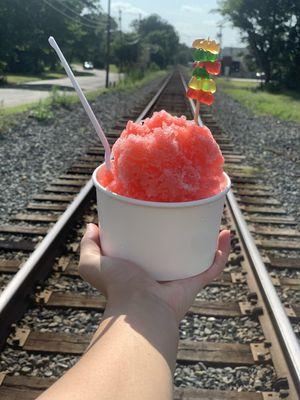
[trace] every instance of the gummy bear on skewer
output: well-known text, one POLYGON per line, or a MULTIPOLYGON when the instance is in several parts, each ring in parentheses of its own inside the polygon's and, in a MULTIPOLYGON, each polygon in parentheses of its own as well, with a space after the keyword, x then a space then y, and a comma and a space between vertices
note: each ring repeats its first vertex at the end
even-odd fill
POLYGON ((216 85, 213 79, 210 78, 210 75, 219 75, 221 68, 221 62, 217 60, 220 49, 220 45, 214 41, 202 39, 196 39, 193 43, 193 48, 195 48, 194 54, 193 75, 188 85, 187 96, 197 101, 195 116, 195 120, 198 124, 198 119, 200 103, 203 103, 210 106, 214 100, 213 94, 216 90, 216 85))

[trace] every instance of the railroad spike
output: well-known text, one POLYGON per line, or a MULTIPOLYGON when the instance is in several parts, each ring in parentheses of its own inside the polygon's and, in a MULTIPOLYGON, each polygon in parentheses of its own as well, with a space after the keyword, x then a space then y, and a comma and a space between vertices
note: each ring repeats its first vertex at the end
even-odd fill
POLYGON ((250 347, 253 358, 256 363, 269 363, 271 360, 271 355, 269 349, 266 347, 264 343, 250 343, 250 347))
POLYGON ((23 347, 30 333, 30 329, 26 328, 16 328, 16 329, 14 334, 10 336, 10 339, 14 345, 16 345, 20 347, 23 347))
MULTIPOLYGON (((250 302, 239 302, 239 307, 242 315, 252 316, 252 317, 256 318, 259 316, 263 315, 263 311, 262 307, 254 305, 250 302)), ((258 302, 254 303, 257 304, 257 303, 258 302)))
POLYGON ((280 377, 282 378, 278 378, 274 383, 274 389, 279 392, 282 391, 283 394, 286 390, 289 390, 289 386, 288 379, 285 377, 280 377))
POLYGON ((42 305, 47 304, 53 292, 50 290, 44 290, 35 294, 35 300, 37 304, 42 305))

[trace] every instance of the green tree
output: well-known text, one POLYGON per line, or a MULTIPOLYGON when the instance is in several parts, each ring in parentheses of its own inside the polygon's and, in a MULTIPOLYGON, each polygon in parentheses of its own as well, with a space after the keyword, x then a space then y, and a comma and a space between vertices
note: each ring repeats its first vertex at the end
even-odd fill
POLYGON ((118 66, 119 70, 123 72, 124 71, 128 72, 132 67, 138 63, 139 45, 139 39, 136 33, 123 33, 119 32, 116 36, 115 40, 113 41, 112 48, 113 59, 114 63, 118 66))
POLYGON ((148 17, 141 20, 136 20, 133 22, 133 26, 140 38, 141 46, 148 49, 149 53, 149 62, 157 64, 160 68, 164 68, 168 65, 174 64, 176 61, 176 56, 179 46, 179 38, 177 33, 172 25, 162 19, 157 15, 153 14, 148 17))
POLYGON ((233 25, 241 30, 244 35, 244 39, 248 44, 251 52, 260 68, 264 71, 267 85, 271 81, 280 82, 291 88, 300 87, 300 72, 299 68, 300 58, 300 4, 299 0, 221 0, 218 11, 230 21, 233 25))
POLYGON ((193 61, 193 49, 182 43, 179 43, 178 50, 176 56, 176 61, 178 64, 187 65, 188 63, 193 61))
MULTIPOLYGON (((104 65, 105 55, 105 42, 104 38, 106 27, 106 16, 98 5, 98 0, 1 0, 0 13, 0 63, 4 64, 7 71, 14 72, 37 73, 43 71, 45 67, 55 68, 59 63, 57 57, 48 44, 48 37, 53 34, 64 52, 69 61, 91 59, 100 66, 104 65)), ((112 27, 115 29, 115 22, 112 27)))

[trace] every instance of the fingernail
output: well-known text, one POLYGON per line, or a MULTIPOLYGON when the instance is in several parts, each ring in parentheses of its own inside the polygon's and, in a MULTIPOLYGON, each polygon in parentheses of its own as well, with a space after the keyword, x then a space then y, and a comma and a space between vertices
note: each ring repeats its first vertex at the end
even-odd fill
POLYGON ((92 231, 92 223, 87 223, 86 228, 86 232, 84 232, 88 235, 90 235, 90 234, 92 231))

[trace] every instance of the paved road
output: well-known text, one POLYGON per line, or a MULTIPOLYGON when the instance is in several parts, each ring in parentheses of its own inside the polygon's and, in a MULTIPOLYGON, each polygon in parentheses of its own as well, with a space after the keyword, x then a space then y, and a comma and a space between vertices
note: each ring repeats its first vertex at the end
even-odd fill
MULTIPOLYGON (((72 88, 71 83, 67 77, 65 78, 28 82, 21 87, 7 88, 0 88, 0 106, 10 107, 33 102, 43 99, 49 96, 49 94, 53 85, 63 87, 72 88)), ((101 70, 94 70, 91 72, 95 75, 77 77, 79 84, 84 91, 92 91, 105 86, 105 71, 101 70)), ((110 83, 117 82, 119 79, 119 73, 110 73, 110 83)), ((68 93, 73 93, 73 91, 69 91, 68 93)))

